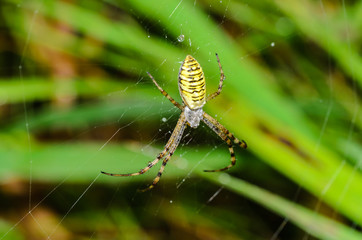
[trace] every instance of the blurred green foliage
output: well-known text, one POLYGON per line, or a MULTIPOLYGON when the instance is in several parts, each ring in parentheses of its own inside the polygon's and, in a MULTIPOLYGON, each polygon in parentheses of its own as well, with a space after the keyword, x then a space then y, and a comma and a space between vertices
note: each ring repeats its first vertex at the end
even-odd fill
POLYGON ((0 239, 183 239, 305 239, 309 238, 328 239, 361 239, 362 212, 361 135, 360 93, 362 80, 361 29, 362 3, 352 1, 334 2, 264 0, 260 1, 167 0, 157 1, 132 0, 126 1, 27 1, 5 0, 0 3, 1 34, 0 39, 0 170, 1 188, 0 239), (204 127, 188 132, 168 165, 157 188, 144 194, 136 191, 152 181, 158 170, 156 166, 143 176, 116 178, 101 175, 100 170, 124 173, 137 171, 155 158, 166 142, 179 116, 179 111, 160 94, 146 74, 148 70, 172 97, 181 102, 177 88, 177 74, 181 62, 187 54, 193 55, 204 69, 209 94, 218 88, 219 69, 214 55, 218 52, 226 77, 222 94, 205 105, 205 111, 214 116, 234 134, 248 143, 247 151, 237 150, 237 165, 227 173, 203 173, 203 169, 218 168, 227 165, 230 157, 224 143, 210 130, 204 127), (283 220, 292 222, 285 226, 281 224, 283 220))

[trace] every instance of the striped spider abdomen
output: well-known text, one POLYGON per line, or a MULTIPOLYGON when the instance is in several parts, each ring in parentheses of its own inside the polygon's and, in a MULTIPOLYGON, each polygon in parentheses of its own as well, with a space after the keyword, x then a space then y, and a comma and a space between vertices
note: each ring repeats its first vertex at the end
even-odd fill
POLYGON ((185 59, 180 68, 178 79, 179 92, 185 105, 191 110, 194 110, 202 108, 206 102, 206 97, 205 99, 206 92, 206 88, 204 74, 202 69, 199 63, 191 55, 187 55, 185 59))

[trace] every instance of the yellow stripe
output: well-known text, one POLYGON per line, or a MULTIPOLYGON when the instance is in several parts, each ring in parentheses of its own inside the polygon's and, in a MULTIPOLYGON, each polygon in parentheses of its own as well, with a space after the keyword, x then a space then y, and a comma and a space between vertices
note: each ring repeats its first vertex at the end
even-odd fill
POLYGON ((185 105, 192 109, 197 109, 202 107, 205 103, 206 86, 205 81, 204 74, 200 65, 192 56, 188 55, 181 66, 179 73, 179 82, 178 80, 179 86, 180 94, 185 105))

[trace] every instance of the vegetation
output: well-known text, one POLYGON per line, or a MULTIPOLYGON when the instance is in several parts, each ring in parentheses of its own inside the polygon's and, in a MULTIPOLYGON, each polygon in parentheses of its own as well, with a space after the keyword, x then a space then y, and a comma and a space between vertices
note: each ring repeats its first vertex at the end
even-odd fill
POLYGON ((256 1, 172 0, 150 1, 138 0, 116 1, 29 1, 3 0, 0 6, 1 29, 0 44, 0 187, 0 239, 290 239, 361 239, 362 213, 361 134, 360 94, 362 84, 361 31, 362 1, 256 1), (103 175, 99 171, 126 173, 137 171, 153 160, 163 148, 178 119, 179 111, 161 95, 145 72, 150 72, 166 91, 178 101, 177 76, 180 64, 188 53, 197 59, 204 69, 209 94, 217 89, 220 73, 214 53, 219 55, 226 77, 222 94, 205 105, 204 110, 216 118, 239 138, 248 142, 248 150, 236 149, 237 165, 226 173, 204 173, 204 169, 220 168, 230 163, 226 144, 205 126, 187 130, 181 144, 172 158, 156 188, 144 193, 138 192, 156 177, 158 165, 142 176, 117 178, 103 175))

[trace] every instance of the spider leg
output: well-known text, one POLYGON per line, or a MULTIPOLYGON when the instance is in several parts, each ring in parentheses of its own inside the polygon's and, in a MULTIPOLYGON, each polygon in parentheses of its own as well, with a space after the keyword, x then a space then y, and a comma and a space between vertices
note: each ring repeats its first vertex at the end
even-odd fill
POLYGON ((135 176, 143 174, 146 172, 155 165, 164 157, 167 152, 169 152, 170 146, 172 146, 174 143, 175 137, 177 137, 177 135, 172 134, 170 138, 165 146, 164 150, 160 153, 159 154, 156 159, 155 159, 151 162, 144 168, 137 172, 133 173, 121 174, 109 173, 102 171, 100 172, 103 174, 111 176, 135 176))
POLYGON ((160 87, 152 75, 148 72, 147 73, 152 80, 153 82, 162 94, 174 105, 181 110, 183 109, 182 105, 177 102, 164 90, 160 87))
POLYGON ((218 172, 227 170, 235 165, 236 161, 235 155, 231 140, 227 138, 226 139, 222 139, 227 143, 231 158, 231 163, 227 166, 223 168, 215 170, 204 170, 204 172, 218 172))
POLYGON ((236 144, 243 148, 247 148, 245 141, 241 140, 241 141, 238 139, 216 120, 206 113, 204 111, 203 116, 203 122, 207 125, 221 138, 227 143, 229 150, 231 158, 231 164, 226 167, 216 170, 203 170, 206 172, 217 172, 227 170, 235 165, 236 161, 234 150, 232 145, 232 141, 236 144))
POLYGON ((206 101, 207 103, 210 99, 211 100, 220 94, 222 90, 223 84, 223 80, 224 82, 225 76, 220 62, 217 52, 216 55, 220 71, 220 79, 218 88, 217 92, 216 92, 212 94, 207 97, 206 101))
POLYGON ((144 168, 139 171, 134 173, 120 174, 109 173, 102 171, 100 172, 103 174, 111 176, 134 176, 143 174, 146 172, 160 161, 166 154, 168 152, 167 156, 164 160, 159 172, 151 185, 146 190, 153 188, 156 185, 160 178, 164 169, 164 168, 168 161, 171 157, 176 149, 182 137, 183 132, 186 127, 186 120, 184 112, 182 112, 180 116, 176 126, 170 138, 165 146, 164 150, 158 155, 156 159, 151 162, 144 168))
POLYGON ((151 184, 146 188, 140 191, 142 191, 143 192, 152 189, 159 181, 161 177, 165 167, 167 163, 170 159, 175 151, 181 140, 184 131, 186 127, 186 119, 184 113, 185 112, 182 112, 178 122, 172 134, 171 138, 174 138, 174 141, 170 147, 169 153, 167 155, 163 161, 162 165, 159 171, 151 184))
MULTIPOLYGON (((109 173, 102 171, 100 172, 103 174, 111 176, 133 176, 140 175, 148 171, 148 170, 159 162, 159 160, 161 160, 168 151, 169 149, 166 144, 166 146, 165 149, 158 155, 156 159, 149 163, 146 167, 142 169, 138 172, 125 174, 119 174, 109 173)), ((171 140, 173 141, 170 137, 169 143, 171 140)))
POLYGON ((144 168, 137 172, 133 173, 121 174, 109 173, 102 171, 100 172, 103 174, 111 176, 117 176, 115 177, 122 176, 134 176, 143 174, 146 172, 160 161, 166 154, 170 150, 170 146, 172 146, 174 142, 176 135, 172 134, 170 138, 165 146, 164 150, 160 153, 159 154, 156 159, 155 159, 151 162, 144 168))
POLYGON ((228 133, 228 136, 234 143, 239 145, 242 148, 246 149, 247 147, 247 145, 245 141, 244 140, 240 140, 238 139, 231 133, 226 129, 225 128, 227 135, 228 133))
POLYGON ((167 163, 173 154, 176 149, 176 147, 175 146, 174 151, 171 152, 171 150, 169 153, 165 158, 163 161, 162 165, 159 171, 153 181, 149 186, 144 189, 140 190, 142 192, 148 191, 149 190, 155 187, 155 186, 159 181, 161 177, 165 167, 167 163))

